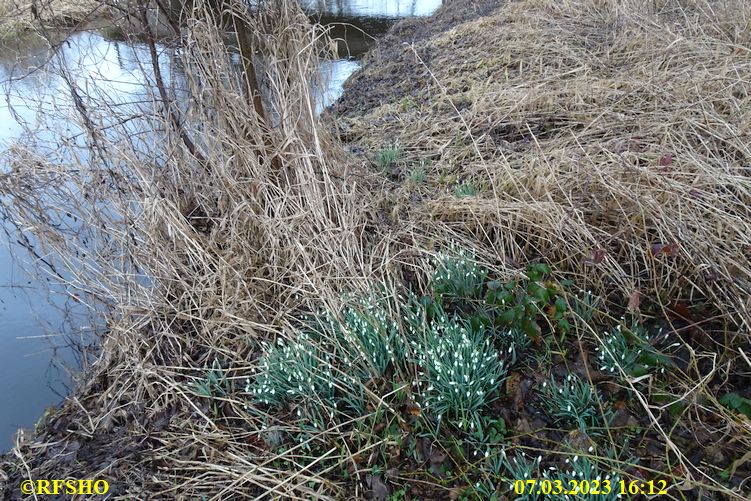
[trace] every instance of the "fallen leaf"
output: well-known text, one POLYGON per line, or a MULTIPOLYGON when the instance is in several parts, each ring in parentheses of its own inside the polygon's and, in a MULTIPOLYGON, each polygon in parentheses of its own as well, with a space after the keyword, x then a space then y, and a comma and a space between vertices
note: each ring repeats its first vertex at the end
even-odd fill
POLYGON ((675 317, 694 323, 693 317, 688 308, 682 303, 676 301, 671 304, 668 311, 675 317))
POLYGON ((669 256, 674 257, 678 256, 679 249, 676 243, 665 244, 663 243, 651 244, 651 252, 652 256, 657 257, 663 254, 669 256))
POLYGON ((373 475, 369 474, 365 477, 371 489, 372 495, 373 500, 381 501, 385 501, 389 498, 390 491, 387 485, 381 479, 380 475, 373 475))
POLYGON ((353 476, 359 471, 359 468, 357 464, 348 461, 347 466, 347 470, 350 475, 353 476))
POLYGON ((663 166, 668 166, 672 164, 673 162, 673 156, 669 154, 666 154, 661 157, 659 161, 659 165, 665 167, 663 166))
POLYGON ((639 424, 638 420, 629 412, 624 408, 616 411, 611 421, 610 425, 614 428, 618 428, 625 427, 630 428, 638 426, 639 424))
POLYGON ((447 454, 443 452, 440 445, 433 442, 429 437, 425 437, 420 440, 420 448, 419 452, 421 456, 421 460, 430 462, 433 466, 439 465, 445 461, 447 457, 447 454))
POLYGON ((436 447, 434 447, 430 454, 429 459, 431 463, 435 465, 439 465, 443 463, 447 458, 447 454, 443 452, 436 447))
POLYGON ((590 257, 587 257, 584 261, 584 265, 596 265, 602 263, 606 255, 606 251, 602 249, 595 249, 590 257))
POLYGON ((672 469, 670 473, 674 478, 678 478, 685 479, 687 476, 687 472, 683 465, 679 464, 677 466, 672 469))
POLYGON ((507 378, 506 383, 506 392, 513 400, 514 407, 517 412, 521 410, 524 404, 522 395, 521 390, 521 381, 522 377, 520 373, 514 372, 507 378))
POLYGON ((639 309, 641 297, 639 291, 635 291, 631 293, 628 304, 628 311, 633 312, 639 309))
POLYGON ((421 408, 419 404, 415 403, 409 403, 407 404, 406 405, 406 412, 411 415, 417 417, 421 416, 421 408))
POLYGON ((522 417, 517 421, 516 426, 516 430, 521 434, 525 434, 530 433, 532 432, 532 428, 529 422, 526 418, 522 417))
POLYGON ((569 433, 568 438, 569 443, 571 447, 575 450, 585 452, 589 452, 589 448, 595 446, 595 444, 589 436, 582 430, 576 429, 569 433))

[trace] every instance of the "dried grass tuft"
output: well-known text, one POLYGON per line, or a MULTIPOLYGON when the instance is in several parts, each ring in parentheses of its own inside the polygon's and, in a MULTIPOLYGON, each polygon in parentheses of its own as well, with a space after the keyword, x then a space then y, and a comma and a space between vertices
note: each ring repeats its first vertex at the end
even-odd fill
POLYGON ((751 281, 751 179, 751 114, 750 3, 739 1, 534 1, 504 3, 487 15, 442 31, 419 25, 385 40, 352 83, 336 111, 336 125, 347 140, 372 153, 394 142, 402 149, 403 179, 412 167, 429 162, 428 182, 402 190, 396 203, 404 206, 395 223, 425 236, 467 233, 484 248, 486 259, 516 267, 541 258, 601 292, 619 291, 623 298, 635 292, 666 302, 706 298, 744 331, 749 332, 751 281), (456 184, 471 184, 480 190, 480 196, 457 199, 454 194, 456 184), (411 47, 399 43, 416 39, 411 47))
MULTIPOLYGON (((266 1, 258 11, 250 11, 240 2, 225 2, 222 17, 209 2, 197 1, 181 22, 182 52, 171 54, 171 81, 152 41, 138 53, 150 91, 130 106, 109 106, 116 97, 90 94, 70 83, 78 115, 60 123, 83 132, 81 137, 55 152, 33 134, 3 155, 10 169, 0 175, 3 213, 29 235, 36 253, 58 256, 54 264, 71 295, 95 308, 106 305, 109 331, 102 340, 100 361, 88 370, 82 385, 46 430, 64 443, 85 444, 78 464, 65 466, 47 445, 15 451, 21 459, 27 453, 35 475, 93 475, 101 460, 120 458, 98 474, 115 479, 125 494, 149 492, 188 497, 246 495, 253 492, 271 492, 293 499, 321 499, 337 490, 324 476, 330 462, 316 469, 291 470, 300 451, 288 451, 292 462, 281 470, 262 439, 264 423, 244 409, 250 396, 221 396, 219 419, 190 386, 217 361, 233 388, 243 388, 261 349, 259 341, 294 335, 294 313, 316 304, 339 301, 339 291, 356 288, 384 262, 369 262, 363 245, 368 199, 352 182, 344 182, 348 161, 319 124, 311 86, 316 80, 321 35, 295 3, 266 1), (153 450, 169 474, 152 476, 128 451, 153 450), (248 48, 260 78, 257 85, 246 78, 237 47, 248 48), (254 37, 227 41, 225 29, 242 23, 254 37), (254 97, 254 84, 264 88, 262 107, 254 97), (143 476, 129 474, 117 464, 134 466, 143 476), (145 442, 136 438, 147 428, 152 430, 145 442), (186 102, 177 101, 188 92, 193 98, 186 102)), ((331 453, 335 465, 341 462, 336 448, 331 453)))

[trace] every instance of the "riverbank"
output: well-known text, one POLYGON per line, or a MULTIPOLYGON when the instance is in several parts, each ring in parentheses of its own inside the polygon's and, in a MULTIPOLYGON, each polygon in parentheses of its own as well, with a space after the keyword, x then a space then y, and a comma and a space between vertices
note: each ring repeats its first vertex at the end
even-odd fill
MULTIPOLYGON (((608 323, 591 320, 564 360, 591 380, 617 381, 629 389, 617 398, 628 412, 615 422, 631 424, 611 433, 628 435, 634 466, 623 469, 637 478, 668 478, 670 482, 733 485, 737 492, 751 492, 749 469, 729 481, 729 472, 744 463, 751 438, 751 398, 748 355, 751 312, 751 241, 748 237, 751 200, 751 114, 751 35, 747 2, 576 2, 530 1, 499 3, 478 1, 451 3, 429 20, 403 21, 371 51, 363 68, 348 81, 345 92, 328 115, 329 128, 367 167, 381 175, 392 231, 428 242, 436 235, 450 235, 512 269, 537 260, 550 264, 554 272, 603 298, 611 315, 634 319, 632 326, 653 324, 679 338, 666 376, 646 375, 650 388, 642 387, 641 373, 625 371, 627 377, 612 377, 620 364, 603 364, 601 339, 608 339, 608 323), (725 359, 731 368, 727 387, 712 375, 716 367, 704 358, 725 359), (661 444, 664 453, 647 459, 644 443, 661 444), (715 433, 724 425, 732 427, 734 439, 723 439, 715 433)), ((545 431, 545 405, 531 404, 524 384, 539 385, 546 367, 529 364, 527 374, 507 379, 508 404, 519 412, 501 410, 513 439, 527 446, 523 454, 547 456, 556 439, 545 431)), ((721 488, 711 494, 703 488, 689 498, 727 499, 734 496, 721 488)), ((558 452, 578 450, 570 435, 558 452)), ((508 483, 520 477, 507 470, 508 483)), ((614 358, 628 359, 628 351, 614 358)))
POLYGON ((111 16, 111 9, 103 3, 93 0, 76 1, 64 0, 57 0, 38 2, 33 9, 34 2, 23 0, 0 0, 0 42, 6 42, 26 32, 34 30, 40 22, 48 28, 68 28, 85 25, 111 16))
MULTIPOLYGON (((320 124, 306 88, 311 33, 303 17, 288 7, 250 26, 267 34, 270 109, 285 119, 271 131, 221 65, 225 54, 200 19, 190 28, 202 50, 193 68, 211 88, 191 111, 195 126, 171 132, 174 115, 160 122, 169 154, 157 148, 152 171, 114 139, 98 152, 122 172, 105 182, 78 166, 88 193, 118 204, 130 226, 91 218, 145 276, 156 277, 149 289, 107 260, 80 269, 80 282, 118 301, 101 356, 72 397, 0 465, 0 487, 13 500, 23 479, 105 478, 117 496, 178 498, 278 497, 294 499, 509 499, 516 479, 612 482, 603 500, 650 481, 674 499, 744 499, 751 473, 746 455, 751 445, 749 314, 751 231, 750 141, 751 43, 739 20, 751 19, 750 5, 734 2, 531 0, 499 4, 482 1, 450 2, 430 18, 402 21, 378 44, 320 124), (200 143, 185 135, 201 130, 200 143)), ((28 151, 12 163, 29 180, 45 162, 28 151)))
MULTIPOLYGON (((411 20, 399 24, 369 55, 363 68, 348 81, 343 97, 331 109, 328 125, 346 147, 387 179, 395 224, 423 234, 452 231, 469 235, 512 265, 539 258, 598 289, 627 298, 633 294, 679 302, 696 296, 706 300, 745 331, 749 328, 749 227, 741 222, 749 207, 749 90, 748 30, 729 6, 712 10, 712 15, 678 1, 665 3, 657 12, 640 13, 636 2, 626 2, 623 8, 580 0, 562 8, 542 1, 503 4, 477 1, 445 8, 429 21, 411 20)), ((748 9, 738 2, 738 13, 748 9)))

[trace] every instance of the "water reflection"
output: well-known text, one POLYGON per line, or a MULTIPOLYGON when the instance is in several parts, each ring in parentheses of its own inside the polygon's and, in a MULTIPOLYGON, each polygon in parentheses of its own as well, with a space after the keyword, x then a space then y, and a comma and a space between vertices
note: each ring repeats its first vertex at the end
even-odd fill
POLYGON ((385 33, 396 21, 388 18, 366 17, 357 18, 314 14, 313 19, 317 22, 327 27, 329 36, 336 42, 339 57, 345 59, 357 58, 367 52, 374 44, 378 36, 385 33))
MULTIPOLYGON (((5 101, 0 108, 0 150, 11 141, 24 141, 24 133, 28 132, 43 143, 47 138, 50 147, 57 149, 55 139, 64 138, 74 140, 83 132, 76 127, 76 112, 68 85, 61 75, 66 74, 79 90, 84 105, 99 118, 111 120, 112 111, 117 111, 117 115, 123 116, 127 109, 151 101, 150 86, 145 82, 142 62, 149 59, 145 47, 107 40, 95 33, 81 32, 71 36, 60 46, 60 50, 55 57, 49 49, 36 47, 38 40, 32 39, 13 48, 0 49, 0 75, 5 101)), ((169 76, 171 69, 169 53, 165 51, 160 59, 161 70, 169 76)))
MULTIPOLYGON (((0 291, 0 444, 0 451, 9 450, 13 433, 20 427, 31 427, 47 406, 60 400, 70 382, 66 369, 78 367, 79 348, 91 342, 93 321, 88 310, 76 302, 64 287, 56 269, 42 264, 53 260, 47 256, 35 255, 20 244, 13 223, 0 221, 0 291), (25 269, 38 271, 33 275, 26 274, 25 269)), ((0 151, 13 141, 20 143, 33 140, 35 149, 54 158, 64 159, 64 150, 78 150, 78 154, 87 155, 85 136, 77 125, 70 91, 60 73, 61 67, 83 91, 85 105, 93 110, 106 101, 109 109, 148 99, 139 62, 145 55, 142 48, 105 40, 96 34, 77 33, 63 43, 58 58, 36 38, 21 40, 16 47, 0 50, 0 76, 5 98, 0 106, 0 151)), ((72 232, 77 231, 76 222, 62 214, 49 214, 53 221, 72 232)), ((30 245, 35 245, 33 234, 27 234, 30 245)), ((8 165, 1 165, 0 175, 8 171, 8 165)))
POLYGON ((39 280, 30 280, 13 258, 10 247, 3 242, 0 247, 0 360, 0 452, 12 447, 12 436, 19 427, 31 427, 47 406, 58 401, 68 392, 69 378, 65 368, 78 366, 77 353, 69 348, 73 342, 86 342, 87 332, 71 330, 71 324, 78 324, 77 320, 69 317, 71 310, 66 311, 70 298, 60 294, 50 293, 39 280), (57 333, 50 337, 45 337, 49 333, 57 333))
POLYGON ((306 10, 324 13, 333 16, 358 17, 375 17, 398 18, 412 16, 424 16, 432 14, 442 4, 442 0, 302 0, 301 4, 306 10))
POLYGON ((342 59, 334 61, 324 61, 321 63, 322 83, 322 88, 313 90, 318 94, 316 101, 318 108, 316 112, 321 113, 324 108, 334 103, 342 94, 344 84, 348 77, 360 67, 360 63, 352 59, 342 59))
POLYGON ((328 27, 330 36, 337 41, 337 50, 341 59, 324 63, 321 68, 324 76, 323 104, 318 111, 336 101, 343 91, 343 84, 360 66, 358 58, 372 47, 378 36, 386 32, 398 19, 413 16, 428 16, 443 4, 443 0, 302 0, 301 4, 313 20, 328 27))

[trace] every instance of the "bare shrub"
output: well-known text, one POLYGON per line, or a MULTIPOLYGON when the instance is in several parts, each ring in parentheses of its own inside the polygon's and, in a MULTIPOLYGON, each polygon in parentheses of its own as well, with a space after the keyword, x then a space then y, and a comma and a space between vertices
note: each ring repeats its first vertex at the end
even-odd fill
MULTIPOLYGON (((309 299, 338 301, 338 289, 350 288, 379 265, 364 259, 363 245, 367 199, 353 184, 344 180, 348 162, 319 125, 311 87, 317 78, 322 36, 293 2, 269 1, 253 10, 236 1, 214 4, 197 0, 178 26, 181 49, 166 63, 153 36, 147 36, 140 63, 149 91, 138 103, 117 106, 115 96, 89 94, 63 71, 77 115, 72 128, 82 135, 53 152, 43 138, 28 137, 3 155, 10 168, 0 178, 4 214, 33 239, 34 251, 55 257, 55 266, 64 269, 68 291, 94 307, 103 304, 108 308, 109 333, 102 339, 102 358, 89 371, 85 384, 63 411, 79 430, 66 436, 72 441, 80 433, 105 437, 115 427, 124 426, 134 434, 139 427, 169 416, 175 427, 150 446, 162 449, 165 461, 185 473, 177 484, 162 478, 152 490, 178 489, 183 493, 216 492, 213 480, 221 479, 224 494, 255 488, 310 499, 332 490, 315 474, 301 470, 293 477, 253 457, 263 450, 237 437, 258 441, 261 425, 244 411, 245 402, 235 394, 221 398, 226 413, 244 418, 219 424, 190 392, 188 382, 202 367, 212 367, 217 358, 231 381, 248 375, 261 339, 292 334, 291 312, 307 303, 309 299), (182 442, 197 452, 206 445, 219 451, 219 441, 229 445, 195 484, 188 472, 209 459, 206 455, 184 457, 182 442), (203 417, 191 423, 190 413, 203 417)), ((60 471, 53 458, 47 461, 35 454, 37 471, 60 471)), ((149 26, 144 9, 132 14, 149 26)), ((138 493, 132 479, 125 484, 138 493)))

